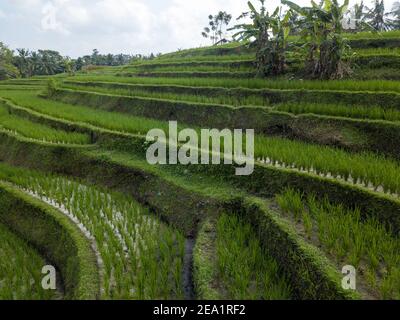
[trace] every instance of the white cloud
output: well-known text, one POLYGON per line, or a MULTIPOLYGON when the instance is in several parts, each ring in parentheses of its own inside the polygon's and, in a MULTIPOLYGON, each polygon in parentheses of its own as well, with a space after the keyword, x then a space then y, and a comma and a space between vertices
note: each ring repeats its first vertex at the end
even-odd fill
POLYGON ((81 26, 89 24, 91 21, 91 17, 89 12, 88 9, 81 5, 72 3, 72 4, 68 6, 64 9, 64 13, 63 17, 66 24, 81 26))
MULTIPOLYGON (((201 32, 208 22, 208 15, 223 10, 232 14, 234 19, 243 11, 247 9, 247 0, 96 0, 6 0, 0 2, 0 19, 6 14, 7 22, 0 20, 0 30, 2 30, 2 41, 15 48, 28 47, 32 49, 45 48, 55 49, 67 55, 76 56, 90 53, 92 48, 96 48, 103 52, 145 53, 174 51, 179 48, 185 48, 207 44, 209 41, 201 37, 201 32), (54 20, 48 18, 48 12, 43 12, 49 5, 55 8, 54 20)), ((280 3, 280 0, 267 1, 267 6, 271 10, 280 3)), ((310 0, 293 0, 302 5, 308 4, 310 0)), ((386 7, 390 8, 393 0, 386 0, 386 7)), ((233 20, 232 25, 237 21, 233 20)))
POLYGON ((58 14, 60 9, 60 5, 61 5, 65 2, 57 2, 56 0, 53 4, 53 2, 49 2, 44 5, 41 11, 42 15, 41 22, 41 27, 43 31, 53 31, 58 32, 64 35, 69 35, 70 31, 66 29, 64 25, 60 20, 58 14))

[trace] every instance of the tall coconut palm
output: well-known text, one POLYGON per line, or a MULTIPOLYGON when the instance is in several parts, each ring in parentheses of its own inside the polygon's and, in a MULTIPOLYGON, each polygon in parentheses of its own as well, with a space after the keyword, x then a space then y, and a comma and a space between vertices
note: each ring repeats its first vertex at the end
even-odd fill
POLYGON ((14 57, 14 63, 19 70, 20 73, 22 77, 28 77, 32 76, 31 70, 32 71, 31 65, 30 54, 29 50, 23 49, 17 49, 17 51, 18 55, 14 57))
POLYGON ((384 0, 375 0, 372 8, 368 8, 368 11, 366 15, 367 20, 368 24, 372 26, 376 31, 387 31, 391 29, 392 29, 391 23, 389 17, 390 13, 386 13, 385 10, 384 0))
POLYGON ((221 43, 223 41, 224 33, 232 18, 232 15, 224 11, 220 11, 218 14, 214 15, 209 15, 209 26, 205 27, 202 33, 202 36, 211 40, 212 40, 213 45, 221 43))
POLYGON ((391 14, 392 16, 391 22, 392 28, 396 30, 400 30, 400 1, 398 1, 394 3, 391 14))
POLYGON ((350 11, 351 17, 350 19, 354 19, 354 23, 353 27, 355 31, 360 31, 369 27, 367 27, 366 18, 367 20, 366 11, 366 7, 363 1, 359 2, 361 3, 356 3, 350 11))

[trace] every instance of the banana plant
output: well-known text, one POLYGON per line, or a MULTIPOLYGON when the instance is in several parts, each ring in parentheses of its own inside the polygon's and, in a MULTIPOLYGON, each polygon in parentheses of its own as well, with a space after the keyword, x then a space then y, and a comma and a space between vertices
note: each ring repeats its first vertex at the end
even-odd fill
POLYGON ((343 28, 342 23, 348 8, 349 0, 345 0, 341 6, 337 0, 323 0, 319 5, 311 0, 311 7, 301 7, 289 0, 282 0, 282 4, 287 5, 290 9, 299 14, 302 18, 300 19, 301 35, 305 44, 302 48, 306 50, 306 71, 313 77, 324 79, 333 79, 342 78, 351 72, 349 62, 350 48, 343 36, 343 28))
POLYGON ((238 19, 239 20, 247 17, 251 18, 252 22, 245 24, 238 24, 229 30, 240 30, 232 36, 239 41, 249 42, 249 47, 256 47, 256 65, 258 72, 261 76, 282 74, 286 68, 287 38, 290 32, 289 23, 291 12, 287 12, 283 19, 281 16, 281 8, 277 7, 271 15, 265 8, 265 0, 260 0, 261 6, 260 11, 257 11, 254 5, 249 0, 248 5, 250 10, 242 14, 238 19))

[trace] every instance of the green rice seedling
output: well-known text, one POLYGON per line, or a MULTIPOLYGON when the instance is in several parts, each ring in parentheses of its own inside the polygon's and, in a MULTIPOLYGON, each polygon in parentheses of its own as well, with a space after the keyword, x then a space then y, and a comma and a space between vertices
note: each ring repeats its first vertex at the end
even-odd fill
POLYGON ((330 90, 337 91, 358 91, 381 92, 391 92, 400 93, 400 84, 398 81, 382 80, 369 80, 365 81, 355 80, 331 80, 327 81, 315 80, 276 80, 252 78, 245 79, 225 78, 175 78, 141 77, 95 76, 77 76, 68 78, 68 80, 87 81, 96 81, 139 84, 179 85, 186 86, 211 87, 236 88, 265 89, 290 90, 313 90, 326 91, 330 90))
POLYGON ((228 62, 239 62, 244 61, 255 60, 255 54, 245 54, 240 54, 218 55, 195 56, 179 57, 161 57, 157 59, 149 61, 138 62, 128 66, 128 68, 135 66, 145 66, 154 64, 167 63, 184 62, 182 63, 199 62, 206 62, 210 61, 215 62, 215 61, 228 62))
POLYGON ((28 85, 18 84, 20 85, 12 84, 1 84, 0 86, 0 90, 20 90, 18 91, 24 90, 39 91, 43 89, 45 87, 38 85, 28 85))
POLYGON ((400 74, 398 69, 397 68, 389 67, 383 67, 378 69, 360 68, 356 70, 355 69, 354 75, 351 77, 356 80, 356 79, 365 81, 366 80, 374 80, 378 79, 383 80, 394 80, 399 81, 400 79, 400 74))
POLYGON ((385 277, 380 285, 380 288, 379 288, 382 293, 382 298, 387 300, 391 299, 400 300, 400 268, 398 267, 394 269, 393 269, 391 273, 386 277, 385 277))
POLYGON ((6 107, 0 103, 0 129, 5 129, 9 131, 17 133, 19 135, 29 138, 37 140, 50 142, 55 143, 83 144, 87 144, 91 141, 87 135, 78 133, 71 133, 61 130, 57 130, 47 126, 37 123, 35 123, 26 119, 10 114, 6 107))
MULTIPOLYGON (((303 142, 271 137, 255 135, 255 155, 257 159, 268 159, 272 163, 279 163, 291 168, 303 170, 315 174, 319 174, 327 177, 344 179, 351 183, 363 181, 366 188, 371 183, 376 191, 380 191, 381 185, 387 193, 400 194, 400 168, 396 161, 371 153, 350 153, 343 150, 331 147, 315 145, 303 142)), ((154 128, 160 128, 168 133, 168 122, 153 120, 116 113, 101 111, 94 112, 91 108, 66 104, 40 98, 31 93, 23 92, 0 92, 0 95, 4 96, 19 105, 46 114, 71 121, 88 123, 100 127, 117 131, 144 134, 154 128)), ((180 128, 184 128, 184 124, 180 124, 180 128)))
POLYGON ((306 234, 310 239, 312 235, 313 223, 313 222, 309 213, 305 210, 302 213, 302 219, 304 226, 306 234))
POLYGON ((13 79, 2 81, 1 80, 0 85, 40 85, 45 85, 46 83, 46 81, 39 79, 30 78, 28 79, 13 79))
POLYGON ((94 113, 92 108, 67 104, 38 97, 36 94, 27 92, 4 92, 0 91, 0 96, 8 99, 19 106, 25 107, 44 114, 70 121, 81 123, 87 123, 96 126, 116 131, 133 133, 138 134, 147 134, 148 131, 155 128, 160 128, 167 132, 169 123, 145 118, 126 115, 120 113, 97 110, 94 113))
POLYGON ((56 292, 43 289, 41 283, 43 276, 41 272, 43 267, 48 264, 39 254, 24 241, 12 233, 4 226, 0 223, 0 300, 48 300, 56 298, 56 292))
POLYGON ((337 116, 351 118, 394 121, 400 121, 400 111, 393 109, 386 109, 382 107, 376 106, 341 105, 333 104, 307 103, 288 103, 286 104, 281 104, 274 106, 275 110, 297 114, 318 114, 332 116, 337 116))
MULTIPOLYGON (((393 39, 397 38, 400 36, 400 32, 397 30, 392 30, 390 31, 377 32, 373 31, 367 31, 352 33, 346 33, 343 35, 346 39, 350 40, 369 39, 393 39)), ((290 36, 289 35, 288 40, 293 42, 301 40, 299 36, 290 36)))
POLYGON ((254 79, 256 73, 252 71, 251 72, 247 71, 192 71, 194 70, 186 71, 177 71, 179 72, 171 71, 156 71, 150 70, 142 71, 138 71, 126 72, 117 73, 116 76, 123 77, 136 77, 159 78, 174 78, 172 79, 181 78, 189 78, 194 79, 198 78, 209 79, 217 79, 221 78, 228 79, 254 79))
POLYGON ((356 51, 357 55, 364 56, 371 56, 390 55, 400 55, 400 48, 366 48, 364 49, 357 49, 356 51))
POLYGON ((289 286, 285 280, 279 273, 277 264, 261 247, 249 224, 244 224, 235 216, 230 216, 224 214, 218 219, 217 226, 216 248, 218 271, 223 283, 227 290, 227 298, 232 299, 267 299, 271 300, 282 299, 289 299, 291 295, 291 291, 289 286))
POLYGON ((345 35, 347 39, 351 40, 362 39, 389 39, 396 38, 400 37, 400 31, 398 30, 393 30, 389 31, 379 32, 367 31, 354 33, 350 33, 345 35))
POLYGON ((254 72, 255 70, 254 68, 243 65, 232 66, 228 64, 226 65, 221 64, 220 66, 209 66, 205 65, 191 66, 193 65, 185 66, 183 63, 182 65, 172 66, 167 66, 157 65, 151 68, 151 69, 139 66, 135 67, 130 67, 123 70, 123 72, 133 72, 131 73, 140 72, 198 72, 254 72))
POLYGON ((268 105, 268 100, 261 96, 256 94, 244 97, 242 96, 229 95, 231 94, 212 96, 200 95, 180 94, 168 92, 158 92, 153 90, 133 87, 121 88, 116 89, 114 88, 109 88, 102 86, 91 86, 81 85, 77 84, 64 84, 63 87, 68 89, 102 93, 125 96, 142 97, 158 99, 172 100, 177 101, 192 102, 206 104, 231 105, 234 106, 263 106, 268 105))
MULTIPOLYGON (((234 49, 226 53, 218 53, 219 55, 223 55, 232 54, 232 52, 239 53, 250 51, 246 47, 247 42, 232 42, 227 44, 221 45, 217 47, 213 46, 214 47, 205 47, 193 48, 170 53, 161 56, 156 60, 161 60, 165 59, 185 57, 194 57, 201 56, 214 55, 214 51, 219 51, 222 49, 234 49)), ((141 61, 137 62, 141 64, 141 61)))
MULTIPOLYGON (((376 288, 379 298, 390 299, 400 299, 399 288, 400 275, 398 266, 400 262, 400 240, 392 234, 388 228, 372 218, 364 217, 358 209, 352 210, 345 208, 341 205, 333 204, 326 199, 319 202, 314 195, 310 195, 306 198, 298 191, 289 189, 276 196, 277 203, 286 214, 288 207, 288 203, 293 203, 293 198, 302 199, 302 204, 306 208, 316 227, 312 232, 318 236, 321 246, 329 256, 334 257, 335 262, 340 266, 347 264, 353 265, 358 269, 362 268, 364 272, 363 278, 371 288, 376 288)), ((295 205, 294 210, 299 206, 295 205)))
POLYGON ((0 165, 0 177, 15 184, 27 193, 32 195, 53 206, 65 214, 80 227, 81 231, 92 241, 98 256, 98 262, 102 269, 102 299, 160 299, 183 298, 182 284, 181 279, 183 260, 182 250, 184 239, 180 233, 160 222, 145 209, 126 195, 111 192, 60 177, 43 175, 39 173, 21 169, 14 169, 5 165, 0 165))
POLYGON ((320 146, 298 141, 293 141, 285 139, 255 135, 255 155, 257 159, 269 159, 270 162, 276 162, 283 163, 287 167, 299 168, 311 173, 334 177, 341 177, 351 183, 354 183, 360 180, 364 181, 365 188, 370 181, 376 190, 381 186, 387 191, 393 194, 400 194, 400 168, 397 162, 385 157, 371 153, 350 153, 340 149, 324 146, 320 146))
POLYGON ((291 189, 287 189, 284 194, 280 195, 277 196, 277 201, 284 212, 288 213, 292 213, 295 219, 298 220, 303 216, 304 208, 301 197, 302 196, 295 191, 296 190, 291 189))

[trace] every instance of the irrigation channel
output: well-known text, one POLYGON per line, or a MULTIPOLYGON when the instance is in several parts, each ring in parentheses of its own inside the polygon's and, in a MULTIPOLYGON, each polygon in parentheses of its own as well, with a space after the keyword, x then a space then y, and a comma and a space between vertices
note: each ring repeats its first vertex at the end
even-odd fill
POLYGON ((195 244, 195 239, 191 238, 187 238, 185 241, 185 252, 183 270, 184 273, 183 278, 183 282, 185 299, 190 300, 191 300, 195 299, 196 295, 195 294, 193 278, 193 252, 195 244))
MULTIPOLYGON (((92 249, 95 253, 99 269, 100 277, 103 278, 104 274, 104 263, 94 237, 90 232, 79 220, 73 213, 69 212, 67 208, 62 204, 58 204, 55 200, 48 198, 28 189, 20 189, 29 195, 44 202, 53 207, 66 216, 75 224, 90 242, 92 249)), ((182 272, 183 272, 183 283, 184 298, 187 300, 192 300, 196 297, 194 289, 193 276, 193 251, 195 244, 195 240, 192 238, 186 238, 182 272)), ((64 286, 61 274, 57 269, 57 292, 55 295, 56 299, 61 300, 64 294, 64 286)), ((118 237, 122 240, 121 235, 118 237)))

